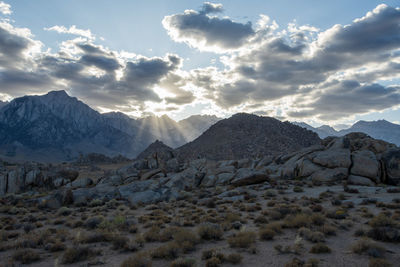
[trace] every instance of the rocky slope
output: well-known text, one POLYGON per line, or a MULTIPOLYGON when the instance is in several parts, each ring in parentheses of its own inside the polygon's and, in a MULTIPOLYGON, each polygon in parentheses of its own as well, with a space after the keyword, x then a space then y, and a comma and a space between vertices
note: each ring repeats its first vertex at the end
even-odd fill
POLYGON ((173 147, 181 146, 190 140, 190 136, 199 135, 201 130, 213 123, 214 119, 198 117, 189 119, 190 123, 179 124, 166 116, 160 117, 148 117, 140 119, 133 119, 122 113, 116 112, 101 114, 77 99, 69 96, 65 91, 52 91, 45 95, 39 96, 27 96, 15 99, 9 103, 1 103, 0 112, 0 155, 9 159, 20 160, 29 160, 58 162, 77 158, 80 154, 93 153, 100 153, 110 156, 115 156, 119 154, 132 158, 136 156, 150 144, 158 139, 173 147), (199 121, 199 127, 195 128, 196 121, 199 121))
MULTIPOLYGON (((311 183, 315 185, 328 184, 376 186, 385 184, 390 185, 400 185, 400 148, 380 140, 376 140, 362 133, 354 133, 341 137, 325 138, 321 144, 312 146, 293 153, 273 157, 267 155, 258 159, 251 159, 212 161, 201 159, 189 161, 182 165, 178 165, 173 153, 164 159, 160 158, 155 159, 151 153, 146 157, 137 160, 96 180, 84 177, 77 179, 78 175, 76 169, 63 166, 51 167, 46 165, 30 164, 19 166, 10 170, 3 166, 0 171, 0 196, 28 191, 32 194, 45 190, 47 197, 38 196, 37 201, 51 201, 52 205, 62 205, 67 193, 71 195, 75 204, 84 203, 93 199, 105 199, 120 198, 128 201, 133 204, 146 203, 185 198, 193 190, 202 188, 229 187, 239 187, 257 184, 265 184, 274 183, 284 180, 299 180, 311 183)), ((154 147, 161 147, 158 142, 154 147)), ((232 196, 226 195, 227 200, 232 196)))
MULTIPOLYGON (((75 98, 70 97, 63 91, 55 91, 42 96, 27 96, 15 99, 5 106, 0 111, 0 145, 4 146, 12 144, 18 144, 23 148, 33 151, 39 150, 57 150, 59 155, 65 155, 65 159, 69 159, 75 157, 81 153, 96 152, 111 155, 123 154, 131 157, 135 155, 145 148, 145 145, 140 146, 142 140, 136 140, 135 136, 129 135, 107 124, 102 115, 75 98)), ((55 158, 54 154, 49 156, 56 160, 63 160, 55 158)), ((30 159, 35 160, 34 153, 30 159)))
POLYGON ((290 152, 318 143, 320 140, 316 134, 288 122, 282 122, 274 118, 264 117, 244 113, 240 113, 232 116, 231 118, 222 120, 218 122, 211 127, 199 137, 193 141, 181 147, 176 150, 181 160, 201 158, 205 158, 217 160, 224 159, 235 159, 255 157, 262 155, 273 155, 290 152))

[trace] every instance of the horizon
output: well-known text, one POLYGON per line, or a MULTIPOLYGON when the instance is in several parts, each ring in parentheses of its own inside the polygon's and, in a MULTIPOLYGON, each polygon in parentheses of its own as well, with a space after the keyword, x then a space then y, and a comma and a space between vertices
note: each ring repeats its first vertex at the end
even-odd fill
POLYGON ((169 6, 159 1, 153 9, 151 4, 132 1, 121 1, 111 7, 107 2, 96 1, 97 10, 91 9, 93 1, 81 2, 77 10, 77 2, 57 3, 42 0, 31 3, 24 1, 0 1, 0 54, 4 57, 0 61, 0 100, 9 100, 26 95, 39 95, 56 90, 63 90, 101 113, 114 111, 137 117, 166 115, 177 121, 196 115, 215 115, 222 119, 241 112, 273 117, 283 120, 304 122, 314 127, 325 125, 340 129, 361 120, 368 121, 385 120, 400 125, 400 77, 398 73, 400 49, 400 10, 396 1, 371 1, 359 5, 343 1, 321 4, 299 1, 294 8, 288 8, 287 1, 266 3, 255 1, 248 5, 235 1, 175 1, 169 6), (130 10, 144 10, 138 17, 131 15, 130 10), (53 9, 52 13, 43 10, 44 4, 53 9), (333 17, 332 10, 343 11, 333 17), (110 16, 111 20, 104 21, 104 16, 110 16), (143 30, 141 19, 146 23, 143 30), (353 5, 357 8, 346 8, 353 5))
MULTIPOLYGON (((135 120, 145 118, 152 117, 161 118, 166 116, 167 118, 172 120, 178 123, 191 117, 196 116, 214 116, 220 120, 229 118, 234 115, 242 113, 245 114, 249 114, 264 117, 271 117, 267 116, 254 113, 240 112, 236 113, 223 117, 219 117, 215 115, 199 114, 192 114, 187 117, 177 120, 167 115, 169 114, 156 115, 158 114, 147 114, 141 117, 137 117, 131 116, 125 113, 121 112, 122 114, 126 115, 130 118, 135 120)), ((332 128, 339 133, 341 130, 345 130, 360 122, 376 122, 383 121, 398 125, 400 126, 400 124, 388 121, 384 119, 373 120, 367 121, 369 120, 359 120, 349 125, 343 125, 339 127, 332 126, 328 124, 324 124, 316 126, 306 123, 303 121, 296 121, 282 120, 278 118, 272 117, 282 122, 287 121, 293 124, 300 123, 304 123, 317 129, 320 127, 327 126, 332 128)), ((64 90, 53 90, 55 91, 50 91, 44 94, 38 95, 27 95, 30 96, 42 96, 46 95, 50 93, 60 93, 60 92, 64 93, 69 97, 77 99, 80 102, 92 108, 83 101, 76 97, 70 95, 64 90)), ((119 111, 102 112, 98 111, 100 114, 115 113, 119 113, 119 111)), ((9 102, 5 102, 8 104, 9 102)))

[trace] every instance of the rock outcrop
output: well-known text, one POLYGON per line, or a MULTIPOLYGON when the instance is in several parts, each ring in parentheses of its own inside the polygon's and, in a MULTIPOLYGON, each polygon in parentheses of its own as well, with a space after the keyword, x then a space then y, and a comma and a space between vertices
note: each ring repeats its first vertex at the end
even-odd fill
POLYGON ((316 183, 346 181, 350 184, 367 185, 374 185, 382 183, 393 185, 398 185, 400 181, 400 174, 399 170, 400 162, 400 149, 394 145, 383 141, 374 139, 363 133, 352 133, 342 137, 329 137, 323 140, 321 146, 315 146, 304 149, 288 156, 286 155, 279 157, 271 164, 266 168, 271 177, 286 179, 310 179, 316 183))
MULTIPOLYGON (((270 184, 283 179, 288 180, 292 179, 309 181, 315 184, 349 184, 365 186, 375 186, 381 184, 400 185, 400 148, 386 142, 374 139, 364 134, 358 133, 354 133, 341 137, 330 137, 322 140, 321 144, 314 145, 292 153, 273 157, 269 155, 261 157, 236 160, 226 160, 216 161, 205 159, 190 160, 182 165, 177 165, 177 160, 173 154, 166 153, 166 157, 156 157, 150 152, 146 157, 138 159, 121 168, 112 171, 100 179, 94 180, 87 177, 78 177, 79 173, 75 169, 33 164, 20 166, 9 169, 3 168, 0 173, 0 196, 30 191, 47 190, 49 195, 35 199, 51 207, 58 207, 67 201, 76 205, 83 205, 95 199, 104 200, 109 200, 114 198, 123 199, 135 205, 165 201, 184 199, 191 196, 193 191, 203 188, 220 188, 227 193, 233 190, 244 190, 247 186, 260 185, 260 188, 270 188, 270 184), (165 168, 169 164, 177 168, 165 168)), ((220 193, 221 197, 227 200, 238 200, 236 195, 220 193)))

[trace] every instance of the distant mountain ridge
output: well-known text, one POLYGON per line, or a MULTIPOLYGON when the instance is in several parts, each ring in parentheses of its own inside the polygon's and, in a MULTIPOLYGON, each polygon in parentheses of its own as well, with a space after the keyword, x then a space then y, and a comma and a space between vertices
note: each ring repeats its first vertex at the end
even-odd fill
MULTIPOLYGON (((189 137, 185 135, 185 129, 167 116, 159 117, 148 117, 135 120, 124 114, 116 112, 101 114, 76 98, 70 96, 64 91, 53 91, 44 95, 19 97, 0 107, 0 155, 12 158, 18 156, 26 160, 52 161, 69 160, 75 158, 81 154, 92 153, 100 153, 110 156, 121 154, 131 158, 135 157, 149 145, 157 139, 161 140, 171 147, 177 147, 187 142, 189 137)), ((189 129, 190 134, 193 135, 193 129, 189 129)), ((215 121, 211 119, 209 126, 215 121)))
POLYGON ((369 121, 365 121, 361 120, 352 125, 350 128, 337 131, 331 127, 326 125, 321 126, 316 128, 309 125, 303 122, 294 122, 292 123, 302 127, 315 132, 322 138, 329 136, 343 136, 349 133, 354 132, 363 132, 376 139, 380 139, 400 146, 400 125, 389 122, 385 120, 369 121))

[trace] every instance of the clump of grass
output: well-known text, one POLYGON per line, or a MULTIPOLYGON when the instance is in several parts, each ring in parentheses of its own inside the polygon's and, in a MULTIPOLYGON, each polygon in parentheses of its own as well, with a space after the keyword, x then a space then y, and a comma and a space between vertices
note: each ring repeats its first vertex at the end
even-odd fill
POLYGON ((228 244, 229 242, 230 247, 235 248, 248 248, 255 243, 256 239, 256 234, 253 232, 248 231, 246 232, 240 232, 233 236, 228 239, 228 244))
POLYGON ((179 251, 179 247, 176 243, 176 242, 171 241, 171 242, 165 244, 153 250, 151 254, 152 258, 157 259, 167 259, 172 260, 177 258, 178 256, 179 251))
POLYGON ((305 239, 314 243, 318 243, 323 242, 325 241, 324 234, 320 232, 316 231, 316 232, 310 230, 310 229, 303 227, 298 230, 299 235, 305 238, 305 239))
POLYGON ((259 230, 259 236, 261 240, 273 240, 275 235, 276 235, 276 232, 271 229, 267 228, 263 228, 259 230))
POLYGON ((208 240, 221 240, 223 235, 223 231, 222 227, 218 224, 213 224, 207 223, 199 226, 197 229, 198 234, 201 239, 208 240))
POLYGON ((320 243, 319 243, 315 244, 315 245, 311 247, 310 252, 310 253, 317 254, 326 253, 330 253, 331 251, 331 250, 327 245, 320 243))
POLYGON ((325 223, 326 219, 326 217, 321 214, 315 213, 317 214, 312 214, 311 217, 312 224, 319 226, 323 225, 325 223))
POLYGON ((57 214, 59 216, 66 216, 70 215, 73 211, 73 210, 67 207, 62 207, 58 209, 57 214))
POLYGON ((198 239, 196 235, 190 231, 185 229, 179 229, 173 236, 173 238, 176 243, 181 248, 184 253, 187 253, 192 251, 195 249, 195 245, 198 243, 198 239))
POLYGON ((62 263, 67 264, 74 263, 86 260, 93 256, 96 253, 88 247, 83 247, 77 246, 79 247, 72 247, 67 249, 64 253, 62 259, 62 263))
POLYGON ((228 254, 227 258, 226 256, 226 261, 229 263, 234 264, 238 264, 242 262, 243 256, 238 253, 231 253, 233 254, 228 254))
POLYGON ((303 188, 299 186, 295 186, 293 189, 293 192, 299 193, 300 192, 304 192, 303 188))
POLYGON ((384 248, 377 244, 367 239, 362 239, 353 244, 352 247, 352 251, 357 254, 366 254, 372 257, 377 258, 381 258, 384 256, 385 250, 384 248))
POLYGON ((152 262, 151 261, 146 253, 139 253, 135 255, 130 257, 124 261, 123 262, 120 267, 150 267, 152 266, 152 262))
POLYGON ((381 227, 391 227, 395 226, 395 224, 394 220, 390 218, 390 217, 383 213, 380 213, 380 214, 374 217, 370 220, 369 225, 374 228, 381 227))
POLYGON ((103 222, 104 218, 101 216, 94 216, 96 217, 92 217, 86 220, 85 225, 86 227, 90 229, 94 229, 96 228, 103 222))
POLYGON ((27 264, 32 263, 41 259, 39 253, 29 249, 24 249, 26 250, 17 250, 12 256, 14 260, 19 261, 23 264, 27 264))
POLYGON ((370 258, 369 262, 368 267, 388 267, 392 266, 387 260, 383 259, 374 258, 370 258))
POLYGON ((310 216, 306 214, 301 213, 293 216, 288 216, 285 221, 285 225, 289 228, 293 228, 308 227, 312 222, 312 221, 310 216))
POLYGON ((143 238, 144 238, 146 242, 152 242, 159 241, 160 239, 160 233, 161 229, 157 226, 152 226, 148 231, 143 234, 143 238))
POLYGON ((129 240, 126 236, 118 234, 115 234, 110 237, 112 244, 112 249, 117 250, 123 249, 127 249, 127 247, 129 240))
POLYGON ((170 264, 170 267, 191 267, 195 266, 196 262, 195 259, 191 258, 179 258, 175 260, 170 264))
POLYGON ((206 261, 206 265, 204 266, 209 267, 217 267, 221 265, 222 263, 220 259, 216 257, 213 257, 211 258, 206 261))
POLYGON ((285 264, 285 267, 303 267, 305 263, 304 261, 297 258, 293 258, 293 259, 289 261, 289 262, 285 264))

